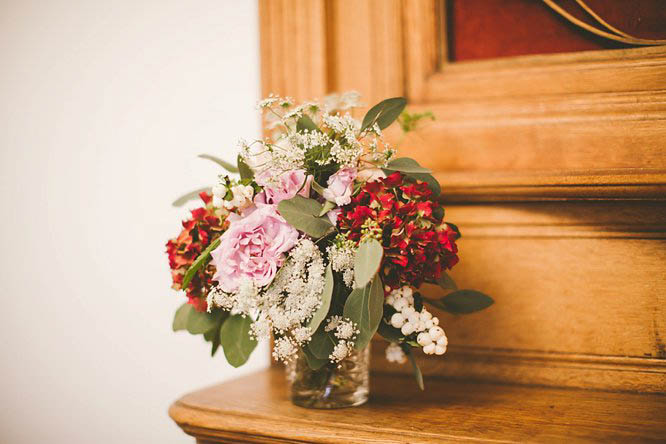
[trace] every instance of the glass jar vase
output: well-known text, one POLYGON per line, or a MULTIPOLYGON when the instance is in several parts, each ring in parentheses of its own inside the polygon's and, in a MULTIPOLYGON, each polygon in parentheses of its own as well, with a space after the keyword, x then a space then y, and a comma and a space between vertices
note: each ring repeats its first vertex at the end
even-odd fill
POLYGON ((368 399, 369 391, 369 375, 370 345, 361 351, 355 350, 343 360, 336 364, 328 363, 318 370, 312 370, 309 366, 303 352, 299 351, 297 357, 288 362, 286 372, 292 402, 296 405, 308 408, 331 409, 358 406, 365 403, 368 399))

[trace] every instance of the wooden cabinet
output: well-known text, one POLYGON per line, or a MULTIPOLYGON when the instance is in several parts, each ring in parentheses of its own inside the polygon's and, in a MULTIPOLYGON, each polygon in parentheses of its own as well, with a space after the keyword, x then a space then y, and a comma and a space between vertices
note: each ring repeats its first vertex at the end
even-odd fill
MULTIPOLYGON (((410 391, 409 368, 386 363, 380 340, 373 347, 374 399, 368 406, 343 412, 306 411, 289 405, 276 370, 186 396, 172 407, 172 416, 186 431, 202 439, 259 442, 439 442, 464 439, 521 441, 604 440, 659 440, 666 436, 663 396, 666 391, 666 47, 618 49, 457 62, 448 62, 445 5, 439 0, 260 0, 262 87, 265 95, 271 92, 304 100, 336 91, 359 90, 368 106, 389 96, 407 96, 410 109, 434 111, 437 119, 403 141, 398 151, 416 158, 435 172, 447 201, 447 218, 461 227, 460 262, 451 273, 462 287, 477 288, 493 296, 497 303, 486 311, 463 317, 438 313, 449 337, 450 351, 443 357, 419 356, 430 389, 425 395, 410 391), (536 386, 592 389, 605 391, 540 388, 536 386), (390 390, 399 383, 401 393, 390 390)), ((387 135, 397 142, 396 132, 387 135)))
MULTIPOLYGON (((427 373, 445 376, 521 383, 654 392, 666 392, 666 98, 666 47, 632 48, 458 62, 447 61, 446 7, 441 0, 262 0, 261 4, 263 91, 295 96, 299 99, 318 97, 332 91, 359 90, 368 105, 390 96, 405 95, 412 110, 433 110, 437 119, 403 141, 398 150, 435 170, 448 203, 447 218, 461 227, 460 260, 452 274, 460 284, 489 292, 498 302, 487 311, 462 318, 440 314, 450 339, 450 353, 444 358, 424 359, 427 373)), ((374 368, 388 372, 401 371, 378 360, 374 368)), ((373 348, 380 356, 382 346, 373 348)))

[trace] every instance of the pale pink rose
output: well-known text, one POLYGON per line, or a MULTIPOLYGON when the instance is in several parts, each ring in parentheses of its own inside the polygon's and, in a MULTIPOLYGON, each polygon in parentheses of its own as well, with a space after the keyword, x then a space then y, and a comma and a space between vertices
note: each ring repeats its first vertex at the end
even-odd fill
POLYGON ((323 195, 324 198, 341 206, 349 204, 351 201, 352 188, 353 182, 357 174, 357 170, 354 168, 343 168, 328 178, 328 187, 324 190, 323 195))
POLYGON ((336 208, 327 212, 326 215, 332 224, 335 226, 337 225, 337 220, 342 210, 341 208, 336 208))
POLYGON ((294 170, 283 173, 280 177, 278 186, 268 181, 271 176, 271 171, 265 171, 254 179, 261 186, 265 189, 255 197, 254 202, 275 205, 284 200, 293 198, 297 193, 304 197, 309 197, 310 188, 313 177, 309 175, 303 170, 294 170))
POLYGON ((356 179, 360 181, 367 182, 373 182, 386 177, 385 173, 379 168, 372 168, 368 169, 360 170, 356 179))
POLYGON ((297 243, 299 232, 286 222, 276 211, 275 206, 259 204, 256 208, 244 217, 239 216, 232 218, 229 228, 220 238, 222 243, 212 252, 212 262, 216 268, 216 273, 213 279, 218 282, 221 289, 226 292, 232 292, 236 290, 243 279, 250 279, 258 286, 264 286, 270 283, 285 259, 285 254, 297 243))

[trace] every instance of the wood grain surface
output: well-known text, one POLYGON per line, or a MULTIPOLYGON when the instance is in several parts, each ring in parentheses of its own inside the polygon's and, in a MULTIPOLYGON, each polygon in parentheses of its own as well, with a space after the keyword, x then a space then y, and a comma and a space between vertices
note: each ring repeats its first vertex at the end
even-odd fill
POLYGON ((291 405, 281 369, 275 368, 185 395, 171 406, 169 414, 185 432, 204 442, 303 443, 435 443, 469 441, 482 442, 662 442, 666 434, 666 396, 646 394, 626 394, 580 390, 570 390, 434 380, 426 379, 426 392, 420 392, 412 379, 400 376, 377 375, 372 378, 371 400, 364 406, 341 410, 311 410, 291 405))

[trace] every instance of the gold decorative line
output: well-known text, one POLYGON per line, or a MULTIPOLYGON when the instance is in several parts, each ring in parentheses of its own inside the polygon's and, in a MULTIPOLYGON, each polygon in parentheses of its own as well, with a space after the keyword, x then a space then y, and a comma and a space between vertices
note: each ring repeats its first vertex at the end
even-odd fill
POLYGON ((615 28, 609 24, 600 17, 588 6, 581 0, 576 0, 579 5, 599 23, 614 33, 610 33, 597 28, 575 17, 555 3, 553 0, 543 0, 544 3, 561 16, 573 24, 592 33, 605 38, 616 41, 633 45, 655 46, 660 45, 666 45, 666 40, 656 39, 648 39, 638 38, 625 33, 615 28))

